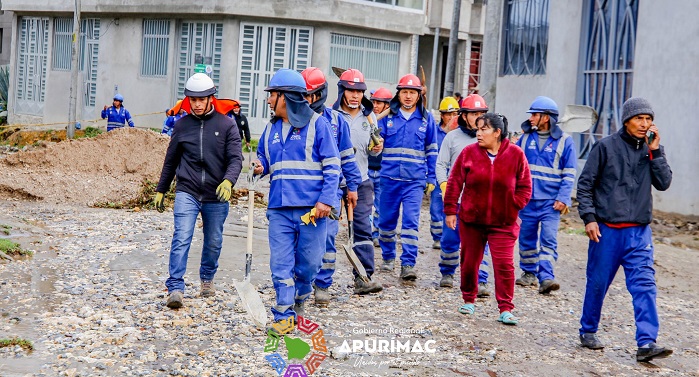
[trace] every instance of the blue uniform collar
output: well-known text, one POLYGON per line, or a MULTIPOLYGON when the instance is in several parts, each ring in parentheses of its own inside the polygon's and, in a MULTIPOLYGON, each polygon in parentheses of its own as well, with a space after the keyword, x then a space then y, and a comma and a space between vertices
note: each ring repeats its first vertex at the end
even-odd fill
MULTIPOLYGON (((556 124, 551 127, 550 132, 550 136, 554 139, 560 139, 563 135, 563 130, 557 125, 559 124, 556 124)), ((521 129, 522 129, 524 133, 530 133, 535 132, 532 128, 531 124, 528 119, 521 124, 521 129)))

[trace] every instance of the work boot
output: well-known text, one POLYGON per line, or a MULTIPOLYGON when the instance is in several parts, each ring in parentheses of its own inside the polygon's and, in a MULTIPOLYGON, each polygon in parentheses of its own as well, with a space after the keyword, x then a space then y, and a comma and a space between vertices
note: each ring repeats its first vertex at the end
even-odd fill
POLYGON ((393 259, 389 259, 391 260, 383 260, 383 263, 381 267, 381 271, 384 271, 391 272, 394 270, 394 266, 395 260, 393 259))
POLYGON ((582 348, 583 347, 595 350, 603 349, 604 347, 603 343, 597 337, 596 333, 584 333, 579 336, 582 348))
POLYGON ((440 240, 435 240, 432 245, 432 249, 439 250, 441 250, 441 245, 440 240))
POLYGON ((365 295, 371 293, 376 293, 382 291, 383 287, 378 283, 374 281, 370 280, 367 282, 359 276, 356 276, 354 282, 354 294, 365 295))
POLYGON ((305 316, 305 301, 304 301, 300 303, 295 303, 293 309, 297 316, 297 321, 295 322, 298 322, 298 316, 305 316))
POLYGON ((558 284, 555 280, 549 279, 541 282, 538 292, 541 294, 548 294, 552 291, 558 290, 560 287, 559 282, 558 284))
POLYGON ((402 266, 401 267, 401 271, 400 278, 403 280, 408 281, 412 281, 416 280, 417 276, 414 270, 414 266, 404 265, 402 266))
POLYGON ((647 346, 641 347, 638 348, 636 357, 638 362, 648 362, 655 358, 665 358, 669 356, 673 353, 673 350, 668 349, 659 346, 652 342, 647 346))
POLYGON ((375 248, 379 248, 380 246, 378 238, 373 238, 373 245, 375 248))
POLYGON ((526 286, 535 286, 539 283, 536 277, 533 273, 528 272, 524 272, 520 278, 516 279, 515 283, 517 284, 515 285, 526 286))
POLYGON ((453 288, 454 277, 453 274, 445 274, 447 275, 442 275, 442 277, 439 284, 440 287, 449 288, 453 288))
POLYGON ((325 307, 329 305, 330 300, 330 296, 329 289, 327 288, 321 288, 317 286, 314 285, 314 289, 315 303, 318 307, 319 306, 325 307))
POLYGON ((487 283, 479 283, 478 286, 477 298, 485 298, 490 296, 490 291, 489 291, 487 283))
POLYGON ((166 306, 173 309, 177 309, 182 307, 183 305, 183 292, 181 291, 173 291, 169 293, 167 301, 166 306))
POLYGON ((213 281, 201 281, 200 296, 203 297, 210 297, 215 295, 215 289, 213 283, 213 281))

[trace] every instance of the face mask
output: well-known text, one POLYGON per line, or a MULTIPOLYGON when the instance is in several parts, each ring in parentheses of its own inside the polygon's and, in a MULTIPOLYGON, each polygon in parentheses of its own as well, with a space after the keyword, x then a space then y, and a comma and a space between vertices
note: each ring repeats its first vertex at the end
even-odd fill
POLYGON ((406 106, 408 105, 402 105, 402 107, 409 110, 410 109, 415 105, 406 106))

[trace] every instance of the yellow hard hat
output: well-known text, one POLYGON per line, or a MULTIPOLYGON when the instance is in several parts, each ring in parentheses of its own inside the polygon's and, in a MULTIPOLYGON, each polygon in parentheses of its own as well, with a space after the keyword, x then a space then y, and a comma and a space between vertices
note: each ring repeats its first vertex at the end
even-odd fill
POLYGON ((456 112, 459 110, 459 104, 457 100, 455 98, 451 97, 446 97, 440 102, 439 111, 443 113, 456 112))

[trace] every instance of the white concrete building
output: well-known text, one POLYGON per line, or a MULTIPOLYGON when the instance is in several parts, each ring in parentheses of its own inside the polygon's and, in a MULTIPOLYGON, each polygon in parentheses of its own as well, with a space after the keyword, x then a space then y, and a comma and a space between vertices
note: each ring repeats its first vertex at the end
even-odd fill
POLYGON ((665 211, 699 215, 699 191, 693 189, 699 168, 699 127, 694 126, 688 111, 699 108, 698 77, 695 71, 695 61, 699 53, 699 26, 693 19, 699 12, 699 2, 694 0, 653 1, 649 0, 579 0, 561 1, 539 0, 489 0, 486 19, 481 90, 491 107, 507 116, 512 127, 517 128, 527 117, 526 110, 537 95, 545 95, 554 99, 562 110, 568 104, 582 104, 594 107, 600 115, 598 124, 586 133, 574 135, 582 167, 593 142, 620 129, 621 105, 630 96, 647 98, 652 104, 670 165, 674 172, 671 188, 665 192, 654 192, 655 208, 665 211))
MULTIPOLYGON (((179 0, 82 0, 82 14, 78 119, 98 119, 102 109, 117 91, 125 97, 124 105, 135 117, 136 126, 160 127, 164 117, 162 112, 182 96, 184 84, 199 63, 208 68, 219 89, 218 97, 239 99, 253 126, 253 133, 260 132, 269 115, 264 88, 272 74, 279 68, 288 67, 301 70, 309 66, 321 67, 328 77, 330 86, 329 103, 335 99, 337 80, 331 70, 332 66, 359 68, 365 74, 370 89, 385 86, 393 89, 399 77, 423 65, 427 78, 432 77, 432 56, 437 46, 434 79, 434 91, 440 93, 453 4, 452 0, 347 0, 233 1, 219 0, 196 3, 179 0), (434 45, 434 34, 438 27, 440 37, 434 45)), ((11 59, 12 84, 8 114, 10 123, 50 123, 67 121, 70 84, 73 1, 29 2, 25 0, 3 0, 3 10, 14 11, 11 59)), ((462 0, 456 87, 467 89, 470 71, 478 73, 477 59, 470 60, 471 45, 481 40, 484 11, 482 0, 462 0)))

